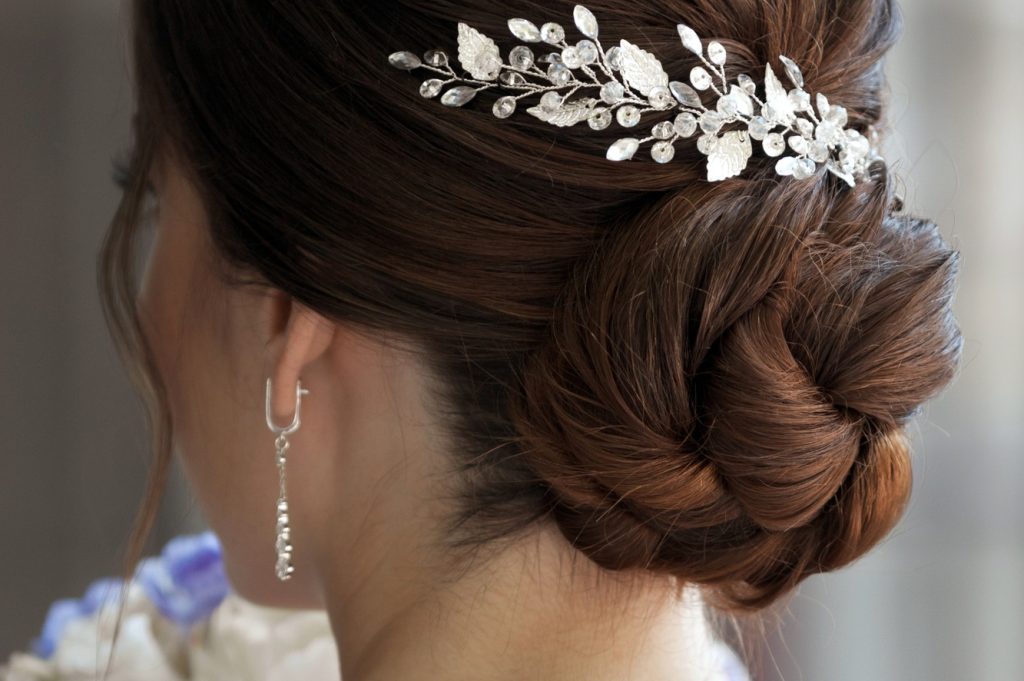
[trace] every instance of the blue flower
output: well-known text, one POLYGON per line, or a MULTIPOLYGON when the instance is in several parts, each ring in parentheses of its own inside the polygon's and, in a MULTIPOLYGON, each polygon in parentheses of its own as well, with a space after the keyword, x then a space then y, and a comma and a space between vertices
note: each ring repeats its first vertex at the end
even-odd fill
POLYGON ((122 580, 111 578, 101 578, 90 585, 82 599, 67 598, 54 602, 49 609, 40 636, 31 642, 31 648, 34 654, 43 659, 48 659, 53 653, 59 640, 68 624, 76 619, 88 617, 98 610, 112 593, 117 593, 121 586, 122 580))
POLYGON ((164 616, 185 628, 208 617, 230 591, 223 564, 221 548, 215 534, 209 531, 198 535, 176 537, 165 546, 159 558, 148 558, 141 563, 137 574, 140 583, 147 596, 164 616))
POLYGON ((108 601, 114 601, 119 602, 120 596, 120 592, 123 586, 123 580, 116 578, 105 577, 98 579, 91 584, 86 591, 82 599, 82 603, 88 610, 88 614, 91 614, 102 607, 108 601))
MULTIPOLYGON (((135 573, 146 596, 164 616, 185 628, 208 617, 228 593, 230 588, 224 570, 220 545, 214 533, 208 531, 201 534, 174 538, 164 547, 160 557, 143 559, 135 573)), ((32 651, 37 657, 48 659, 52 656, 67 625, 74 620, 91 616, 109 600, 119 605, 123 580, 108 577, 95 580, 80 599, 71 598, 55 601, 49 609, 40 635, 30 643, 32 651)))

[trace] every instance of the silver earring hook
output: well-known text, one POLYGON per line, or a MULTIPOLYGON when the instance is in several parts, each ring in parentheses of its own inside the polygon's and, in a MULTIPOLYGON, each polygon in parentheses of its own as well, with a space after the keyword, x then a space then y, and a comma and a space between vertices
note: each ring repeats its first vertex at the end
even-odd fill
POLYGON ((300 425, 300 414, 301 396, 309 393, 310 390, 301 388, 301 380, 297 381, 296 388, 296 397, 293 420, 288 426, 283 427, 277 426, 273 421, 271 401, 272 403, 272 389, 271 378, 268 376, 266 384, 266 395, 265 402, 266 420, 268 427, 273 433, 287 435, 297 430, 300 425))

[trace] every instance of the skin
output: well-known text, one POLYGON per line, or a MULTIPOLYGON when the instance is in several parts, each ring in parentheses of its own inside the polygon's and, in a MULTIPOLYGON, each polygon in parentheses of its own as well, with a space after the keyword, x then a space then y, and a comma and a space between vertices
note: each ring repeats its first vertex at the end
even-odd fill
POLYGON ((150 172, 158 203, 154 238, 138 302, 143 326, 168 389, 176 451, 210 526, 221 538, 228 577, 239 594, 253 602, 284 608, 326 608, 338 646, 345 681, 408 679, 671 680, 706 678, 708 631, 692 589, 681 599, 671 579, 604 572, 571 547, 552 525, 541 525, 524 537, 489 549, 471 569, 460 569, 441 545, 441 521, 451 509, 441 492, 450 458, 444 432, 429 409, 427 374, 415 360, 299 304, 284 294, 225 286, 218 276, 206 213, 181 161, 167 153, 150 172), (291 422, 298 379, 310 392, 302 398, 301 427, 290 438, 287 468, 295 575, 284 584, 275 578, 274 524, 278 484, 273 439, 263 416, 266 377, 273 378, 273 413, 277 425, 291 422))

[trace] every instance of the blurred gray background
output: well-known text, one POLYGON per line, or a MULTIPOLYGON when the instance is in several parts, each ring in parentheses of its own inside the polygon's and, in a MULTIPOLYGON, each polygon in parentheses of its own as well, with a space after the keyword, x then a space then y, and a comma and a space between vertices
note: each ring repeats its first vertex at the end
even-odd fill
MULTIPOLYGON (((849 569, 808 580, 782 614, 782 631, 772 638, 764 678, 791 681, 1017 681, 1024 678, 1024 356, 1024 191, 1018 166, 1024 153, 1015 115, 1024 109, 1020 49, 1024 41, 1024 4, 1017 0, 902 0, 906 33, 889 58, 894 127, 885 156, 905 180, 908 209, 935 218, 964 255, 957 311, 967 342, 962 374, 951 390, 934 402, 915 427, 916 484, 911 509, 890 540, 849 569)), ((141 412, 103 326, 95 285, 95 254, 118 197, 109 172, 110 157, 127 143, 131 96, 120 1, 0 0, 0 371, 0 661, 37 633, 51 600, 79 595, 93 578, 116 573, 142 486, 149 456, 141 412)), ((159 548, 168 537, 203 527, 201 514, 176 472, 151 545, 159 548)))

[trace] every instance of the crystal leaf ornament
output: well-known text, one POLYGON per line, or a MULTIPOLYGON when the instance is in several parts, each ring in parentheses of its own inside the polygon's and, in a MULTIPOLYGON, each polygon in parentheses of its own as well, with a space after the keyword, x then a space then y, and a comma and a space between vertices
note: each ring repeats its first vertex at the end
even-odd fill
POLYGON ((432 73, 419 87, 420 96, 459 108, 472 101, 479 92, 492 89, 500 94, 491 106, 494 117, 504 120, 520 110, 552 126, 602 131, 615 124, 622 129, 636 130, 648 113, 656 118, 647 137, 637 133, 614 140, 607 149, 606 158, 617 162, 634 159, 641 145, 652 141, 650 160, 664 164, 676 157, 676 142, 695 137, 696 150, 707 156, 707 181, 716 182, 741 175, 756 150, 772 160, 777 175, 803 180, 817 175, 821 165, 851 186, 869 178, 869 166, 880 160, 877 131, 870 125, 866 135, 847 127, 848 111, 819 92, 813 98, 804 88, 806 79, 798 65, 784 54, 778 58, 791 89, 785 85, 769 63, 764 66, 763 99, 758 96, 758 82, 743 72, 731 84, 726 76, 727 47, 716 39, 705 44, 692 28, 681 23, 676 26, 683 49, 700 59, 680 80, 672 80, 657 56, 624 38, 606 50, 599 40, 599 20, 586 6, 575 5, 571 25, 512 17, 506 24, 512 36, 529 45, 515 45, 504 59, 497 42, 464 22, 457 23, 457 71, 447 53, 435 48, 421 55, 403 49, 388 56, 390 65, 407 72, 422 69, 432 73), (537 96, 539 100, 529 106, 517 106, 520 99, 537 96), (566 27, 575 28, 581 39, 567 38, 566 27))

